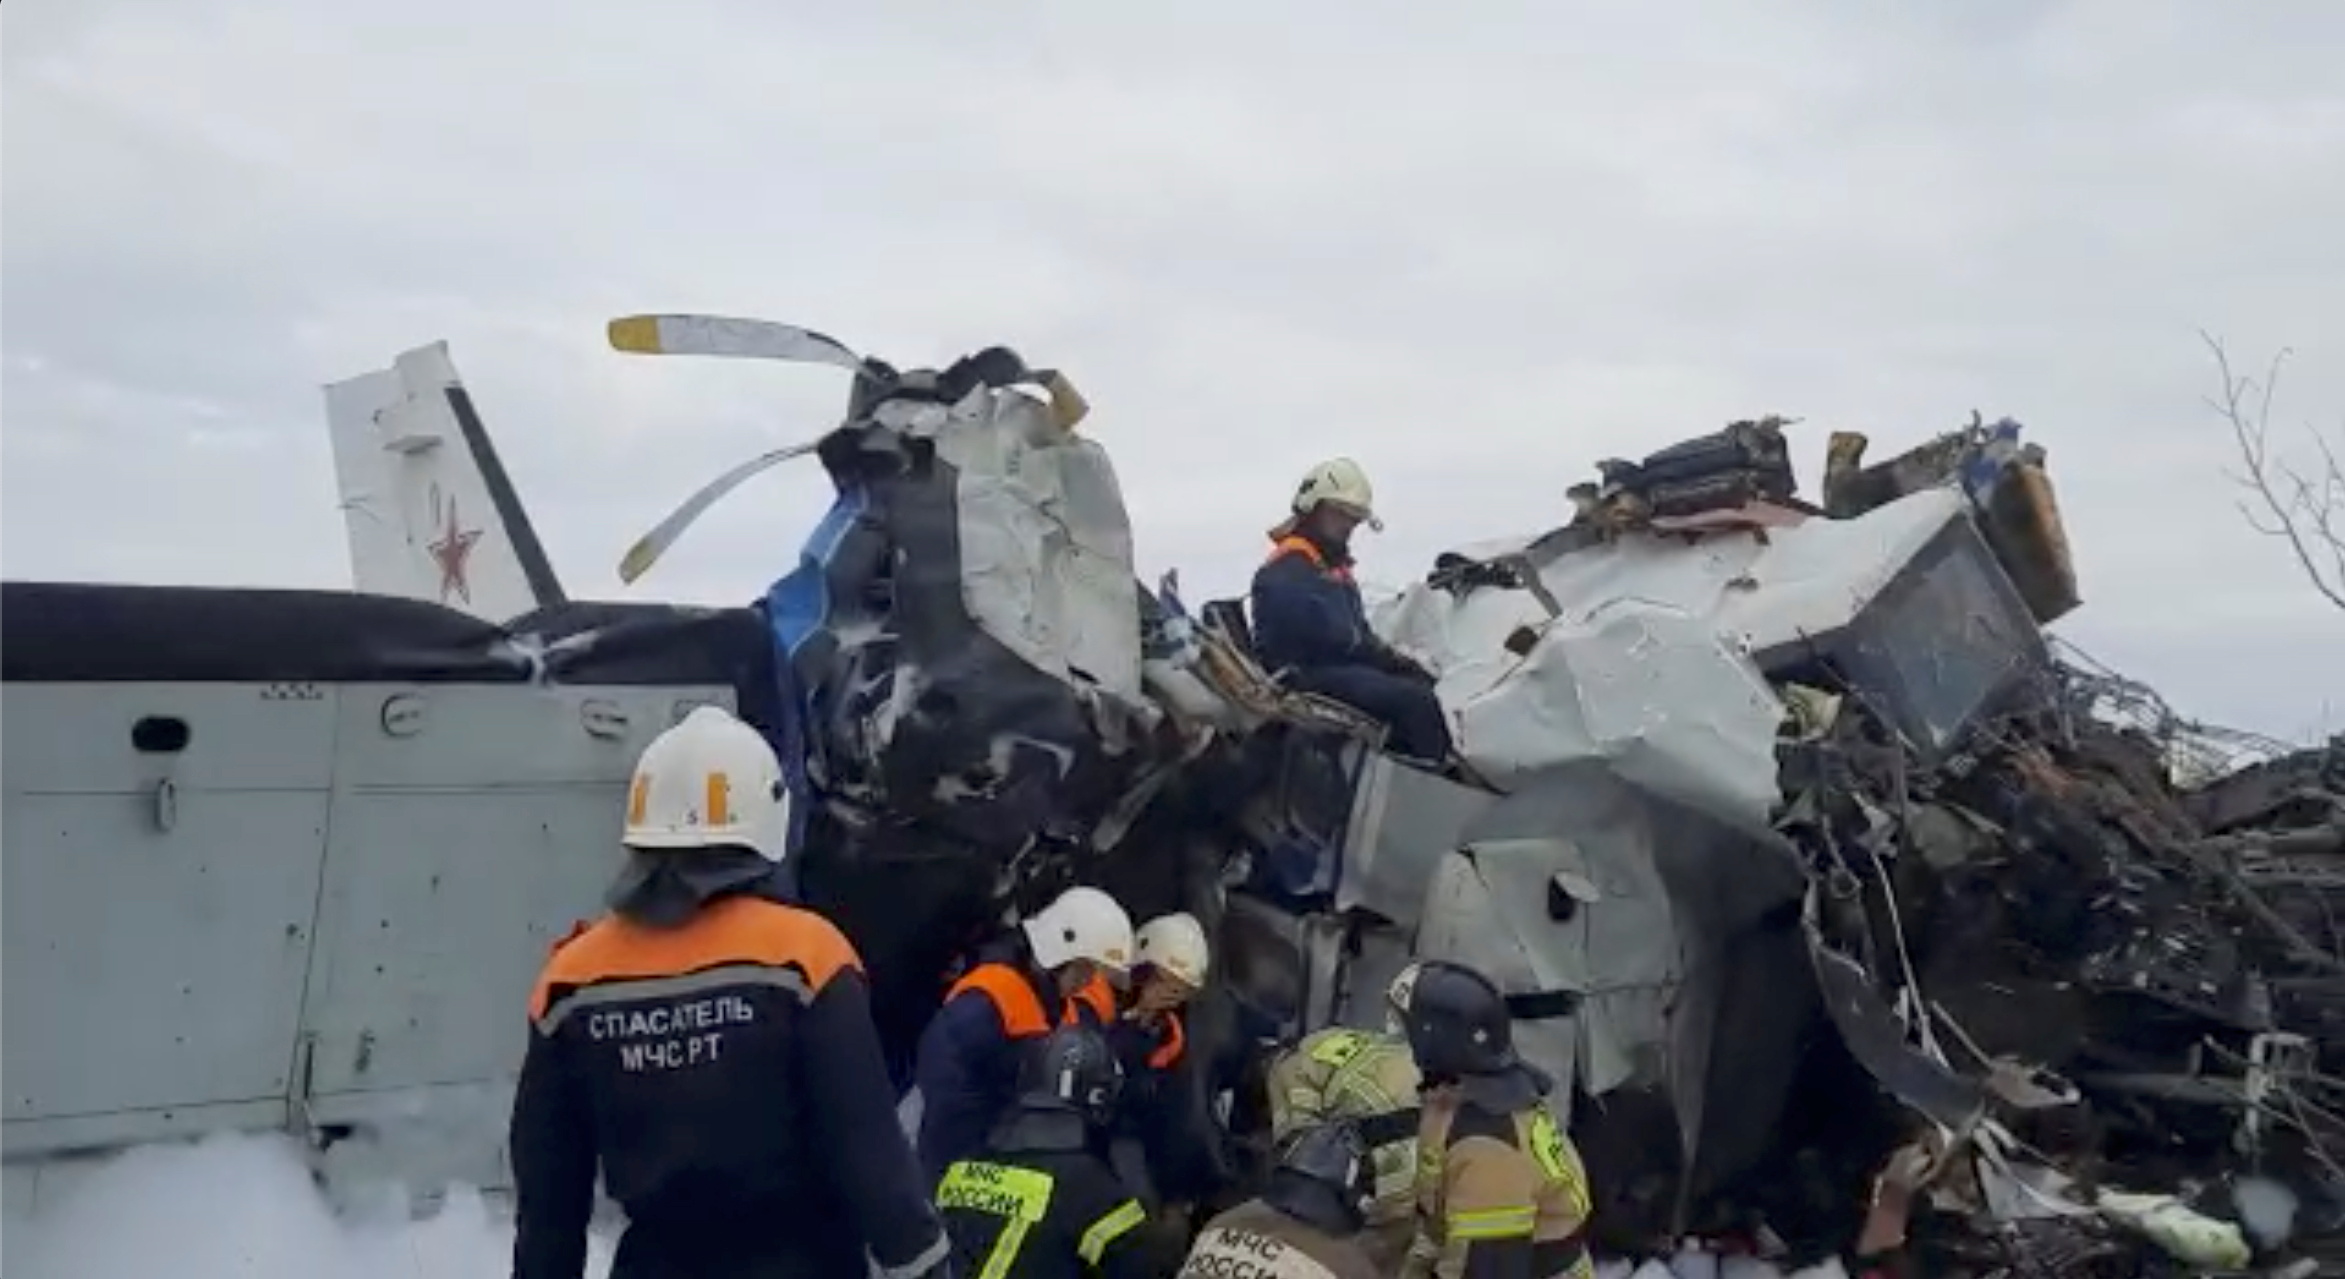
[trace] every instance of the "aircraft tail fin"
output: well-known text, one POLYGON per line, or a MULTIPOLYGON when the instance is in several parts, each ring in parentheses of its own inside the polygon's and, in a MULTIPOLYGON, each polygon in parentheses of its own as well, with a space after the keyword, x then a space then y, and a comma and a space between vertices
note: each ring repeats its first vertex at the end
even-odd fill
POLYGON ((498 623, 565 599, 564 592, 443 341, 399 354, 393 365, 324 387, 339 498, 347 530, 355 588, 362 592, 430 600, 498 623))

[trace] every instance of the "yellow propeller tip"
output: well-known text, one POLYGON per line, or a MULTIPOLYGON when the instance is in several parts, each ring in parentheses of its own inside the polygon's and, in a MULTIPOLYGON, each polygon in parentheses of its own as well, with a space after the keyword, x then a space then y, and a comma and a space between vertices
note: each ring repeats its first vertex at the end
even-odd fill
POLYGON ((609 342, 614 349, 625 352, 657 354, 662 352, 658 318, 654 316, 641 315, 616 318, 609 322, 607 328, 609 342))
POLYGON ((648 570, 657 554, 647 541, 640 541, 629 549, 619 564, 618 572, 623 583, 630 584, 648 570))

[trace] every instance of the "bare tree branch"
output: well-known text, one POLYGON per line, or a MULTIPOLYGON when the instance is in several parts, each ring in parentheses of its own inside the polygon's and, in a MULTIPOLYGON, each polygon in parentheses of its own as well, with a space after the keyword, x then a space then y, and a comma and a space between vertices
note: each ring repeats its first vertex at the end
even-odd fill
POLYGON ((2270 455, 2269 418, 2280 367, 2291 353, 2284 348, 2276 354, 2262 380, 2235 374, 2221 341, 2202 331, 2200 335, 2212 353, 2223 382, 2222 396, 2205 401, 2230 425, 2241 467, 2225 474, 2247 492, 2238 505, 2247 524, 2259 533, 2284 541, 2316 591, 2338 608, 2345 611, 2345 467, 2340 467, 2339 446, 2314 428, 2306 428, 2320 463, 2311 473, 2270 455))

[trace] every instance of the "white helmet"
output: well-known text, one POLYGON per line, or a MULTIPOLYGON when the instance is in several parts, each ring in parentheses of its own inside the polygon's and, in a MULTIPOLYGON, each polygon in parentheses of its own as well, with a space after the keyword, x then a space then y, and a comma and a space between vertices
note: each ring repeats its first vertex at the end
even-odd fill
POLYGON ((1137 930, 1134 965, 1151 965, 1171 975, 1193 989, 1202 987, 1210 965, 1209 945, 1204 929, 1192 915, 1183 911, 1155 917, 1137 930))
POLYGON ((1422 968, 1421 962, 1412 960, 1399 971, 1388 985, 1386 996, 1386 1030, 1393 1035, 1406 1034, 1410 1002, 1422 968))
POLYGON ((653 740, 640 756, 631 781, 622 842, 634 850, 677 850, 721 846, 746 846, 772 862, 783 859, 788 835, 788 805, 779 760, 763 736, 720 706, 701 705, 653 740))
POLYGON ((1089 960, 1120 976, 1130 966, 1135 945, 1132 926, 1125 911, 1111 896, 1095 888, 1075 887, 1065 891, 1049 905, 1021 923, 1036 962, 1044 969, 1055 969, 1077 960, 1089 960))
POLYGON ((1292 502, 1292 509, 1297 516, 1306 515, 1322 504, 1331 504, 1358 516, 1373 530, 1382 532, 1383 524, 1373 509, 1373 489, 1364 471, 1356 461, 1347 457, 1339 457, 1319 464, 1311 469, 1298 487, 1292 502))

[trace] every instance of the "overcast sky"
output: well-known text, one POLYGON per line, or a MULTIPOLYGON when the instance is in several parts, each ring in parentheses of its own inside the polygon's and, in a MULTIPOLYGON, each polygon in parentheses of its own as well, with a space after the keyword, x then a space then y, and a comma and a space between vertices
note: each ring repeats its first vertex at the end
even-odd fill
MULTIPOLYGON (((618 553, 694 486, 743 457, 827 426, 844 392, 835 370, 622 357, 603 344, 607 317, 650 309, 752 314, 812 325, 901 362, 942 360, 998 340, 1075 374, 1121 471, 1147 572, 1178 564, 1191 586, 1237 590, 1303 467, 1340 451, 1370 467, 1390 529, 1361 548, 1370 579, 1402 582, 1445 545, 1552 525, 1591 466, 1770 410, 1792 415, 1810 496, 1828 430, 1862 428, 1882 456, 1968 418, 2013 414, 2049 449, 2089 603, 2061 630, 2194 713, 2290 736, 2345 726, 2345 617, 2310 594, 2280 548, 2244 527, 2222 478, 2229 439, 2200 401, 2217 383, 2194 330, 2216 330, 2251 365, 2295 347, 2278 410, 2288 434, 2345 421, 2345 3, 2165 2, 1310 3, 865 5, 706 1, 10 0, 4 15, 4 572, 12 577, 347 586, 319 386, 446 338, 572 594, 615 596, 618 553)), ((806 464, 758 479, 715 510, 632 595, 729 602, 753 597, 787 564, 829 491, 806 464)))

